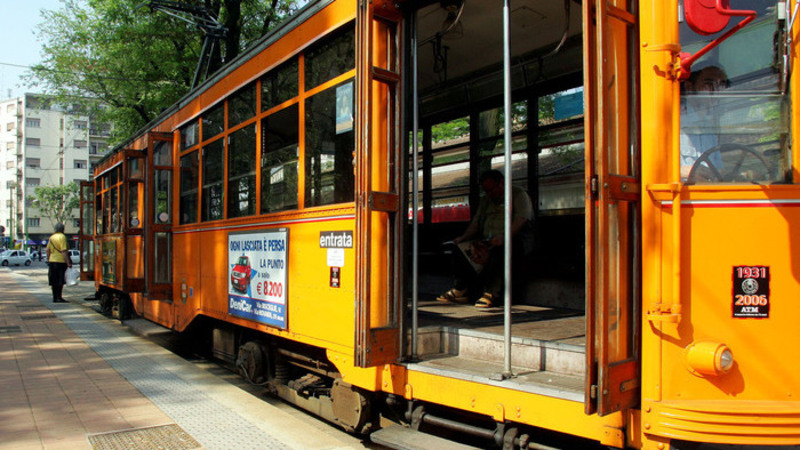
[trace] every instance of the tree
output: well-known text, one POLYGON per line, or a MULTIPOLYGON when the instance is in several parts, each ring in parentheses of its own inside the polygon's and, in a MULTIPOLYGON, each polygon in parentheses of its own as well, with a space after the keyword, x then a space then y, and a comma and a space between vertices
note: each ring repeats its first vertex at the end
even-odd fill
MULTIPOLYGON (((38 86, 57 103, 77 105, 98 122, 112 124, 110 141, 112 145, 126 139, 155 118, 189 91, 204 37, 198 28, 167 14, 145 8, 135 9, 143 0, 62 0, 63 6, 60 10, 45 10, 41 11, 43 22, 38 26, 37 35, 42 44, 42 61, 33 67, 27 78, 31 86, 38 86)), ((300 2, 296 0, 187 0, 182 3, 206 6, 228 30, 227 39, 214 54, 210 66, 214 69, 236 56, 287 15, 298 9, 300 2)))
POLYGON ((72 182, 66 185, 52 186, 40 186, 35 188, 34 196, 29 197, 33 207, 37 208, 42 216, 51 220, 52 224, 59 223, 65 223, 69 219, 74 218, 73 211, 80 206, 79 189, 76 183, 72 182))

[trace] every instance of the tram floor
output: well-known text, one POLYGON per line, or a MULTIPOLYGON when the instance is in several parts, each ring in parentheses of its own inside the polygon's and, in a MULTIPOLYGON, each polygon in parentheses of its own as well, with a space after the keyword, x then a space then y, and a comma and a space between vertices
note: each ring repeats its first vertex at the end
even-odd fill
MULTIPOLYGON (((585 339, 585 320, 583 312, 575 310, 527 305, 511 305, 512 336, 521 338, 583 346, 585 339)), ((491 334, 502 335, 504 331, 504 308, 498 307, 479 309, 469 304, 464 305, 431 301, 421 301, 419 311, 420 327, 442 326, 475 330, 491 334)))
POLYGON ((417 353, 417 362, 410 365, 409 369, 490 384, 497 384, 528 392, 582 401, 585 369, 585 317, 583 311, 530 305, 511 305, 511 377, 500 376, 505 372, 504 308, 477 309, 472 304, 456 304, 427 300, 419 302, 417 353))

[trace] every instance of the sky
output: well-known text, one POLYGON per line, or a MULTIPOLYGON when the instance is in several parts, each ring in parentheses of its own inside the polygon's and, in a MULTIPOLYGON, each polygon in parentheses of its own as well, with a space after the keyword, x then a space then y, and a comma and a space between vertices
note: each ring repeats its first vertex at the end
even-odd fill
POLYGON ((39 62, 40 58, 40 45, 34 32, 36 27, 42 20, 40 13, 41 9, 55 10, 60 9, 62 5, 60 0, 3 0, 3 3, 14 2, 14 8, 3 8, 2 21, 0 28, 0 78, 0 100, 20 96, 27 92, 36 92, 37 90, 25 86, 20 76, 26 72, 26 67, 39 62))

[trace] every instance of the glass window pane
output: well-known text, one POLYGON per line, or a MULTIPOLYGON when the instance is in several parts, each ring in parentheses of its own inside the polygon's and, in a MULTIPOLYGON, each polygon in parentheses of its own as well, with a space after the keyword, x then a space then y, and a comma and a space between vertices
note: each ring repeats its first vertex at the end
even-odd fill
POLYGON ((459 143, 469 142, 470 136, 470 124, 469 117, 464 117, 453 120, 437 124, 431 127, 432 145, 433 150, 459 143))
POLYGON ((540 97, 538 98, 539 114, 538 120, 541 126, 552 124, 558 122, 574 119, 578 119, 584 116, 584 98, 583 87, 580 86, 540 97))
MULTIPOLYGON (((156 141, 154 144, 154 165, 159 166, 172 166, 172 155, 171 151, 172 147, 171 142, 165 141, 156 141)), ((113 181, 114 184, 116 182, 116 178, 113 181)), ((114 176, 116 177, 116 173, 114 176)))
POLYGON ((305 55, 305 88, 308 90, 350 70, 355 68, 355 27, 350 24, 307 51, 305 55))
POLYGON ((105 233, 106 231, 104 227, 103 215, 102 202, 103 195, 99 193, 96 197, 95 210, 97 212, 96 217, 96 229, 95 233, 99 235, 105 233))
POLYGON ((224 131, 224 103, 221 103, 214 107, 202 116, 202 130, 203 140, 207 140, 215 136, 224 131))
MULTIPOLYGON (((505 131, 505 117, 504 108, 500 107, 480 112, 478 122, 478 136, 480 139, 503 136, 505 131)), ((527 101, 521 101, 512 104, 512 115, 511 119, 512 133, 517 133, 527 128, 527 101)))
POLYGON ((307 100, 305 118, 306 137, 305 168, 306 173, 305 205, 306 207, 354 201, 354 179, 353 154, 355 147, 355 140, 353 127, 342 126, 342 120, 337 127, 337 106, 353 108, 352 80, 325 90, 307 100))
POLYGON ((205 145, 202 151, 203 185, 202 197, 201 220, 205 221, 222 219, 224 210, 223 195, 224 163, 224 149, 223 140, 221 139, 205 145))
POLYGON ((154 215, 156 224, 165 224, 172 223, 171 212, 171 201, 172 197, 171 192, 172 183, 171 178, 172 174, 170 170, 155 170, 155 188, 154 215))
POLYGON ((261 213, 265 213, 298 208, 298 187, 297 178, 298 174, 299 138, 298 130, 299 124, 299 107, 295 104, 264 119, 262 125, 261 192, 261 213))
MULTIPOLYGON (((775 44, 782 39, 783 22, 778 20, 776 3, 762 0, 743 0, 736 5, 736 9, 756 10, 757 18, 695 62, 688 79, 681 83, 681 122, 680 139, 682 180, 689 183, 754 183, 786 182, 791 180, 789 151, 790 135, 790 114, 788 91, 781 88, 785 83, 783 77, 785 60, 780 52, 783 46, 775 44)), ((691 30, 686 23, 680 23, 680 46, 689 53, 694 53, 719 35, 701 35, 691 30)), ((742 18, 733 16, 723 33, 741 22, 742 18)))
POLYGON ((189 148, 199 143, 199 129, 198 122, 195 120, 180 128, 181 144, 181 149, 184 150, 189 148))
POLYGON ((81 263, 83 271, 92 272, 94 271, 94 241, 84 240, 81 242, 82 246, 81 263))
POLYGON ((142 183, 131 183, 129 187, 129 207, 128 226, 132 228, 141 228, 142 226, 140 214, 141 199, 143 194, 143 187, 142 183))
POLYGON ((144 162, 143 158, 131 158, 128 160, 129 164, 128 166, 129 170, 129 177, 132 179, 144 179, 144 162))
POLYGON ((94 202, 83 202, 82 205, 82 232, 86 235, 93 234, 93 230, 92 227, 95 222, 94 211, 94 202))
POLYGON ((432 126, 431 133, 433 156, 431 172, 432 195, 431 206, 431 222, 469 221, 469 197, 470 187, 469 183, 470 167, 470 121, 467 116, 432 126))
POLYGON ((110 222, 109 229, 109 233, 115 233, 119 231, 118 224, 117 208, 118 208, 118 187, 113 187, 108 191, 109 195, 109 210, 108 208, 110 222))
POLYGON ((228 122, 229 128, 233 127, 255 116, 257 112, 255 82, 241 89, 232 95, 228 101, 228 122))
POLYGON ((288 100, 297 96, 299 92, 299 78, 298 59, 295 58, 283 64, 277 68, 271 71, 262 78, 262 111, 265 111, 288 100))
POLYGON ((229 136, 228 153, 228 218, 247 216, 255 214, 256 187, 255 182, 256 160, 256 147, 255 124, 236 131, 229 136))
POLYGON ((180 188, 180 224, 197 222, 198 202, 199 163, 199 152, 195 151, 181 157, 180 188))

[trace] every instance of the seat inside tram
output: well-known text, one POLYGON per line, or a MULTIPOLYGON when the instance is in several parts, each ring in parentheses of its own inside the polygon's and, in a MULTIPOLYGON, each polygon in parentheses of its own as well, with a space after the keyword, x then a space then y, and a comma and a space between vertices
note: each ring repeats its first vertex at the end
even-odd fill
MULTIPOLYGON (((418 287, 418 367, 423 370, 455 372, 470 376, 491 376, 503 362, 504 307, 477 309, 473 305, 480 292, 472 292, 468 304, 444 303, 435 298, 452 287, 451 255, 443 243, 457 237, 466 229, 482 195, 478 180, 481 173, 493 168, 504 172, 503 2, 443 0, 417 10, 418 122, 417 152, 413 151, 413 132, 409 133, 407 273, 412 271, 413 159, 417 153, 418 287)), ((536 0, 513 1, 510 25, 512 104, 512 183, 526 190, 534 206, 535 250, 512 273, 512 363, 516 382, 555 388, 561 396, 582 398, 585 336, 584 127, 581 15, 580 3, 536 0)), ((411 276, 407 276, 407 298, 412 299, 411 276)), ((408 130, 415 129, 409 112, 408 130)))

